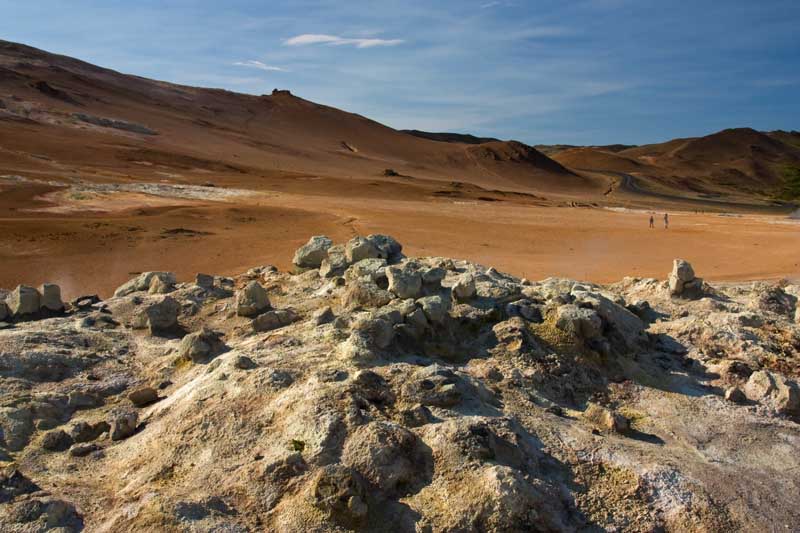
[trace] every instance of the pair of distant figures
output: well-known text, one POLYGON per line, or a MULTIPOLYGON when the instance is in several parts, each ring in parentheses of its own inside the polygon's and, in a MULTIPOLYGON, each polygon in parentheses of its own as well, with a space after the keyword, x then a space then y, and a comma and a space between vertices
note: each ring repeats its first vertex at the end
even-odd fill
MULTIPOLYGON (((665 230, 669 228, 669 217, 667 213, 666 212, 663 216, 665 230)), ((655 220, 653 215, 651 213, 649 220, 649 225, 650 229, 655 227, 654 222, 655 220)))

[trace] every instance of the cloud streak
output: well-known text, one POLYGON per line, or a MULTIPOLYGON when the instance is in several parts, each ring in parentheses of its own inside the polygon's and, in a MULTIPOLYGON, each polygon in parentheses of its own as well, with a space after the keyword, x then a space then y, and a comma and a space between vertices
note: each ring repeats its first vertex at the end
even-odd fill
POLYGON ((259 69, 259 70, 271 72, 287 72, 287 70, 281 67, 274 66, 268 65, 260 61, 254 60, 249 60, 245 61, 238 61, 233 63, 234 66, 238 66, 243 67, 259 69))
POLYGON ((317 45, 340 46, 350 45, 359 48, 368 48, 386 46, 395 46, 406 42, 401 39, 358 38, 348 38, 334 35, 324 34, 301 34, 285 40, 283 45, 290 46, 302 46, 317 45))

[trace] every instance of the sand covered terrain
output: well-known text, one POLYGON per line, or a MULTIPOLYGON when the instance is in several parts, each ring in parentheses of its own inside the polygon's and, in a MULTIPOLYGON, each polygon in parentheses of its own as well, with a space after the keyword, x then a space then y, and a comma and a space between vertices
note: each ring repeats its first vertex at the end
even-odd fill
POLYGON ((460 187, 419 185, 376 180, 360 183, 343 197, 329 180, 291 179, 291 186, 260 191, 215 187, 172 190, 165 187, 145 192, 140 184, 120 188, 60 187, 6 181, 0 202, 0 214, 5 230, 0 240, 0 286, 12 288, 20 283, 59 282, 69 298, 93 290, 104 296, 135 273, 160 268, 175 271, 180 279, 189 280, 197 273, 213 268, 230 275, 253 263, 289 267, 286 256, 313 231, 341 238, 391 230, 411 245, 412 253, 433 253, 462 258, 503 269, 521 277, 540 278, 558 274, 595 282, 612 282, 621 272, 644 277, 662 275, 663 265, 675 256, 688 257, 713 280, 740 280, 794 278, 800 271, 798 223, 784 216, 759 213, 732 214, 673 211, 668 204, 655 213, 656 229, 648 229, 649 211, 642 206, 623 208, 602 204, 573 207, 571 201, 483 191, 460 187), (670 210, 671 229, 663 229, 662 212, 670 210))

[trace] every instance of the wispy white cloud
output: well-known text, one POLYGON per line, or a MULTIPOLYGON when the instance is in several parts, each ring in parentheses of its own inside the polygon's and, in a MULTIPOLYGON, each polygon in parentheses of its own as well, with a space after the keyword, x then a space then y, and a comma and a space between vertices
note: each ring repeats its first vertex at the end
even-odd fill
POLYGON ((401 44, 405 41, 401 39, 360 38, 348 38, 334 35, 322 34, 301 34, 285 40, 284 43, 287 46, 302 46, 322 44, 335 46, 350 45, 360 48, 368 48, 382 46, 393 46, 401 44))
POLYGON ((800 85, 800 78, 791 79, 789 78, 770 78, 766 79, 760 79, 752 81, 750 85, 760 88, 779 88, 800 85))
POLYGON ((274 66, 266 64, 260 61, 254 60, 248 60, 246 61, 238 61, 233 63, 233 65, 238 66, 258 69, 260 70, 274 72, 286 72, 287 70, 281 67, 274 66))
POLYGON ((490 9, 494 7, 517 7, 517 2, 512 2, 508 0, 494 0, 490 2, 485 2, 481 5, 481 9, 490 9))

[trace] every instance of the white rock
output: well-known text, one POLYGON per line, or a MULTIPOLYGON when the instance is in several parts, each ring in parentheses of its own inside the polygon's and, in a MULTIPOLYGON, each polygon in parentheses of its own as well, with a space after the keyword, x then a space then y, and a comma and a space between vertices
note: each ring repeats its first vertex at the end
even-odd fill
POLYGON ((236 304, 236 311, 239 316, 249 317, 253 317, 268 309, 271 305, 266 291, 257 281, 253 280, 248 283, 237 295, 236 304))
POLYGON ((318 236, 312 236, 306 244, 297 249, 294 255, 293 262, 296 266, 304 268, 319 268, 323 260, 327 258, 327 254, 328 250, 333 244, 332 240, 326 236, 322 235, 318 236))

